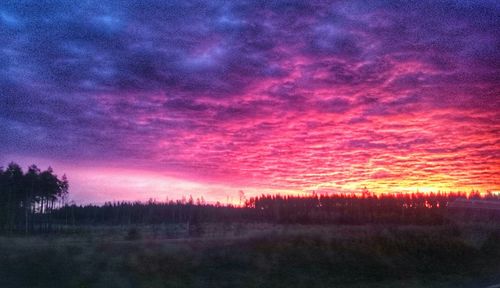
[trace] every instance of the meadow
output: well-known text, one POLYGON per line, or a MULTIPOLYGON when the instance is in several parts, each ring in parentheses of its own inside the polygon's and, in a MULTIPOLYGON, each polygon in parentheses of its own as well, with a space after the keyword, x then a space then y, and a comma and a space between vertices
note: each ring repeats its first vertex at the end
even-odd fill
POLYGON ((228 223, 224 224, 209 223, 188 227, 184 224, 102 226, 82 226, 74 230, 67 229, 64 233, 25 236, 11 235, 0 237, 0 287, 149 287, 486 287, 500 282, 500 226, 491 224, 454 224, 427 226, 397 225, 321 225, 228 223))

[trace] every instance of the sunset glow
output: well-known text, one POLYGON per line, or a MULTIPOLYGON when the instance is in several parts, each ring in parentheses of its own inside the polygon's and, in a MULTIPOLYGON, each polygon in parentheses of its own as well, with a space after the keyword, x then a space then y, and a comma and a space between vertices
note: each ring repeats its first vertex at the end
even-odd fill
POLYGON ((169 4, 144 1, 71 3, 44 5, 16 2, 0 3, 0 164, 18 161, 24 167, 35 162, 43 167, 52 165, 58 174, 66 173, 70 181, 73 200, 80 202, 101 202, 115 200, 179 199, 191 195, 213 201, 236 203, 240 189, 247 195, 360 192, 364 187, 373 192, 500 191, 500 5, 498 1, 382 1, 282 2, 266 1, 259 3, 236 1, 224 3, 174 1, 169 4))

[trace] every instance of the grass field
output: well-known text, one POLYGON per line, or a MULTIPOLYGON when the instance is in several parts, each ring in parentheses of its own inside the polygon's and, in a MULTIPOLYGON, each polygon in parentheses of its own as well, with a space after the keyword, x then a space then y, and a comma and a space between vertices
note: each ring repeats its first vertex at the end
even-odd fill
POLYGON ((197 227, 192 234, 185 226, 91 227, 70 233, 44 236, 0 236, 0 287, 282 287, 485 287, 500 281, 500 228, 488 225, 470 226, 324 226, 241 224, 208 224, 197 227))

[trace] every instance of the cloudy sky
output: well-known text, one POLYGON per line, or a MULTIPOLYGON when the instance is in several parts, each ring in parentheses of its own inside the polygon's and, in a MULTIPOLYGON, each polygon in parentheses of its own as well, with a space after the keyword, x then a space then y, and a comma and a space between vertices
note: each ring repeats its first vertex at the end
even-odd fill
POLYGON ((14 160, 24 166, 34 163, 44 168, 51 164, 58 174, 68 174, 73 199, 79 202, 101 202, 107 200, 177 199, 185 195, 201 196, 212 201, 236 198, 240 189, 249 195, 265 193, 352 192, 364 187, 377 192, 500 190, 500 1, 488 1, 216 1, 202 2, 180 1, 6 1, 0 2, 0 166, 14 160))

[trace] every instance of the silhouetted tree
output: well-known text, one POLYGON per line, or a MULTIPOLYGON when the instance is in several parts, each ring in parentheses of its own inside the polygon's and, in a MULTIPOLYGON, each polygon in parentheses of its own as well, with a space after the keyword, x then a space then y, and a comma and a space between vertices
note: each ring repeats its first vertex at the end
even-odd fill
POLYGON ((46 170, 42 171, 35 165, 30 166, 25 174, 19 165, 13 162, 8 165, 6 169, 0 169, 0 231, 4 231, 11 232, 15 230, 22 231, 28 233, 34 229, 36 220, 39 219, 39 226, 40 230, 50 229, 51 225, 51 214, 54 209, 58 199, 67 199, 69 184, 65 175, 60 180, 50 167, 46 170))
MULTIPOLYGON (((94 225, 99 224, 116 225, 176 223, 186 225, 188 234, 194 236, 203 234, 202 224, 206 222, 229 223, 256 222, 281 223, 313 223, 364 224, 368 223, 409 224, 423 225, 444 223, 450 219, 449 205, 457 201, 482 200, 500 201, 500 196, 490 193, 482 196, 478 191, 450 193, 372 194, 365 188, 357 194, 339 194, 321 195, 314 193, 308 196, 263 195, 246 199, 241 191, 239 197, 243 205, 238 206, 215 204, 208 204, 202 199, 185 198, 175 201, 157 202, 152 199, 145 203, 137 202, 108 202, 101 206, 95 205, 78 206, 74 204, 68 205, 67 200, 69 184, 65 174, 59 179, 51 168, 43 171, 33 164, 24 174, 19 164, 11 163, 4 169, 0 167, 0 231, 6 232, 21 231, 28 233, 35 231, 51 231, 55 224, 60 228, 67 224, 70 216, 72 225, 94 225)), ((499 221, 498 213, 482 213, 473 219, 499 221)))
MULTIPOLYGON (((79 206, 75 205, 62 207, 53 213, 55 218, 61 220, 69 213, 73 213, 76 223, 81 225, 104 224, 108 225, 131 224, 150 224, 175 223, 187 225, 188 234, 194 234, 202 222, 230 223, 253 222, 318 224, 324 223, 353 224, 381 223, 390 224, 415 224, 419 225, 442 224, 449 220, 448 205, 457 199, 468 199, 471 194, 463 193, 435 193, 391 194, 377 195, 368 193, 348 194, 299 196, 264 195, 247 199, 244 207, 223 206, 219 203, 211 205, 198 201, 194 202, 186 200, 163 202, 150 201, 146 203, 134 202, 123 202, 107 203, 103 206, 91 205, 79 206)), ((491 195, 481 196, 481 199, 500 201, 500 197, 491 195)))
POLYGON ((33 212, 33 206, 34 198, 40 190, 41 179, 40 178, 40 170, 35 164, 29 167, 27 172, 24 177, 25 179, 24 187, 25 193, 25 197, 23 203, 25 214, 25 233, 28 233, 30 229, 29 222, 30 224, 30 218, 33 212))
POLYGON ((6 200, 6 207, 7 231, 11 232, 15 227, 16 221, 19 213, 20 203, 24 197, 23 196, 23 172, 20 166, 15 163, 11 162, 8 166, 4 173, 5 186, 6 200))

